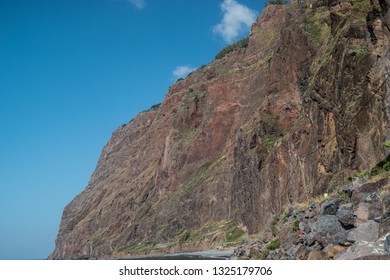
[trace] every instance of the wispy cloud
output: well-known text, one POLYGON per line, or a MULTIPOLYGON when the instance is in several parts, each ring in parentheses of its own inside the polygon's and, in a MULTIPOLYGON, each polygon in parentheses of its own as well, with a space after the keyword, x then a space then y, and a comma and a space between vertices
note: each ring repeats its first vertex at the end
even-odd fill
POLYGON ((180 78, 184 78, 185 77, 190 73, 195 70, 197 69, 189 66, 178 66, 173 70, 172 74, 176 79, 180 78))
POLYGON ((133 4, 133 5, 139 9, 141 9, 145 8, 146 4, 146 1, 144 0, 128 0, 128 2, 133 4))
POLYGON ((220 23, 214 26, 213 29, 214 34, 220 35, 226 43, 230 43, 249 29, 252 24, 256 19, 257 15, 256 11, 251 9, 244 5, 239 3, 235 0, 224 0, 220 7, 223 13, 223 17, 220 23))

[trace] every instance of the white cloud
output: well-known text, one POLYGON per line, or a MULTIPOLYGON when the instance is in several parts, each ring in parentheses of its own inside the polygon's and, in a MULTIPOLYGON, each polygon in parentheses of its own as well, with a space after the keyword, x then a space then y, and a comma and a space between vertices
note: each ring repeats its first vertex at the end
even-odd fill
POLYGON ((257 16, 257 12, 251 9, 244 5, 239 3, 235 0, 225 0, 220 6, 223 13, 223 17, 220 23, 214 26, 213 29, 214 34, 218 34, 223 38, 225 42, 230 43, 249 29, 253 22, 255 22, 257 16))
POLYGON ((180 78, 184 78, 185 77, 190 73, 195 70, 197 69, 189 66, 178 66, 173 70, 172 74, 176 79, 180 78))
POLYGON ((127 1, 133 4, 133 5, 139 9, 141 9, 145 8, 146 4, 145 0, 129 0, 127 1))

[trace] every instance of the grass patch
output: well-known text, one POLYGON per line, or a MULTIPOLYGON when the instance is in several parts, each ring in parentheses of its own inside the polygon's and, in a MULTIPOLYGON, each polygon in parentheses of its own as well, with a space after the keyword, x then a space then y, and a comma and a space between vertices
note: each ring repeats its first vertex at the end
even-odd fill
POLYGON ((270 225, 270 229, 273 234, 276 236, 279 231, 278 224, 279 220, 278 216, 274 215, 272 218, 270 225))
POLYGON ((364 45, 359 45, 355 47, 349 52, 353 55, 355 55, 360 59, 364 58, 369 52, 368 47, 369 46, 364 45))
POLYGON ((154 245, 153 244, 145 243, 133 243, 129 245, 124 247, 117 250, 118 253, 124 253, 129 254, 136 253, 140 254, 142 253, 146 254, 150 252, 154 247, 154 245))
POLYGON ((226 247, 234 247, 240 244, 246 235, 246 233, 232 221, 221 221, 216 223, 210 223, 203 227, 199 229, 195 230, 184 230, 181 234, 177 236, 177 243, 184 245, 195 245, 205 243, 212 245, 218 244, 222 245, 226 247))
POLYGON ((276 142, 278 139, 278 137, 271 135, 269 135, 264 138, 264 145, 268 148, 270 149, 274 147, 276 142))
POLYGON ((261 260, 266 260, 269 254, 269 250, 264 250, 266 251, 261 252, 259 258, 261 260))
POLYGON ((356 0, 358 1, 353 1, 351 2, 352 6, 354 9, 359 10, 365 12, 369 12, 372 8, 369 0, 356 0))
POLYGON ((269 251, 278 249, 279 247, 280 249, 280 242, 278 238, 276 238, 272 240, 267 246, 267 248, 269 251))
POLYGON ((330 27, 328 24, 330 13, 327 9, 318 8, 315 12, 310 13, 306 23, 304 26, 305 33, 306 33, 309 39, 316 47, 320 47, 326 40, 330 35, 330 27))
POLYGON ((293 220, 295 221, 291 222, 291 225, 294 231, 297 232, 299 229, 299 225, 300 221, 298 220, 293 220))

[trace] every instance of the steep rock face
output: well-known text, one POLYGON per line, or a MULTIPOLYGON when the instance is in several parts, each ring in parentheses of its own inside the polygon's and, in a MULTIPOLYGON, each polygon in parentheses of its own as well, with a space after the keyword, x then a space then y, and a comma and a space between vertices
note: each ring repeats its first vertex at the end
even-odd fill
POLYGON ((172 85, 160 108, 141 113, 128 124, 117 129, 104 149, 87 188, 65 208, 56 243, 56 247, 50 258, 108 257, 119 252, 128 252, 140 244, 169 251, 200 249, 225 242, 229 238, 224 231, 214 231, 222 223, 236 226, 227 231, 253 233, 261 230, 271 215, 279 212, 288 203, 304 200, 332 189, 353 172, 371 167, 386 154, 383 144, 388 135, 388 106, 389 38, 389 4, 385 0, 329 1, 299 1, 283 6, 268 6, 251 29, 248 47, 235 50, 197 70, 185 79, 172 85))

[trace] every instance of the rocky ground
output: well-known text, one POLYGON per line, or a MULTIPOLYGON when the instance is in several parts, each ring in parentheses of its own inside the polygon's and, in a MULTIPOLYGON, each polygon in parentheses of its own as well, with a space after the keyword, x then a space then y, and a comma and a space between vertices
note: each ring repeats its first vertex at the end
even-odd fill
POLYGON ((262 235, 256 240, 247 241, 234 251, 232 259, 253 259, 286 260, 298 259, 321 260, 333 259, 338 260, 369 259, 390 259, 389 247, 390 243, 390 181, 388 173, 382 176, 358 178, 354 179, 352 183, 341 188, 329 196, 325 195, 310 202, 310 203, 287 207, 281 216, 275 216, 262 235))

